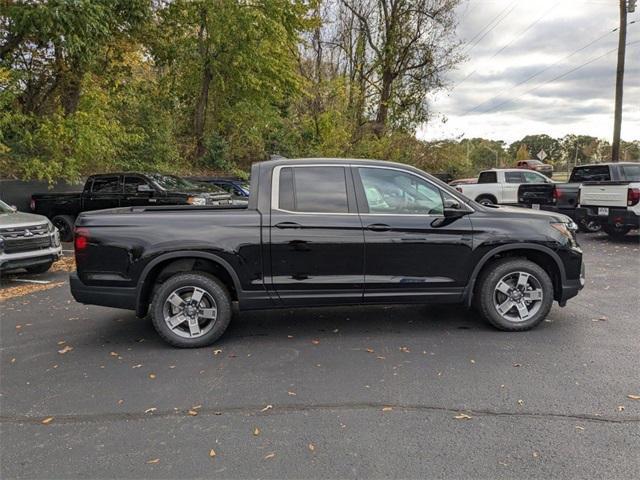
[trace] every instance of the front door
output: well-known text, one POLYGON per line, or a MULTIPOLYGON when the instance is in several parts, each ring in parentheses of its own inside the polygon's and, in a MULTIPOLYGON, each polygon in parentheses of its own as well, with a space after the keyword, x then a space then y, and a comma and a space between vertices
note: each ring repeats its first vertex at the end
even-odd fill
POLYGON ((375 303, 398 302, 427 302, 431 299, 442 301, 459 301, 471 274, 472 228, 468 215, 453 219, 444 217, 444 203, 460 202, 455 197, 421 176, 390 167, 354 167, 353 172, 358 203, 364 229, 365 241, 365 302, 375 303))
POLYGON ((287 305, 306 304, 317 304, 358 303, 362 301, 364 273, 364 239, 362 227, 356 208, 355 194, 349 166, 331 164, 327 165, 307 165, 278 167, 274 170, 270 230, 271 282, 280 299, 287 305))

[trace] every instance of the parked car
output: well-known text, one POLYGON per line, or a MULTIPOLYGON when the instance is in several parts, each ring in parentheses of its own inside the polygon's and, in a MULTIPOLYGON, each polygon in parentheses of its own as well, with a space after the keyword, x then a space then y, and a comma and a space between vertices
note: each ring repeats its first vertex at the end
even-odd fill
POLYGON ((618 181, 607 181, 585 182, 580 186, 579 201, 579 206, 576 212, 577 218, 582 221, 597 221, 608 235, 616 239, 624 237, 630 230, 640 228, 640 163, 621 162, 613 165, 618 174, 618 181))
POLYGON ((600 230, 601 226, 597 219, 590 219, 586 217, 578 219, 576 215, 580 185, 584 182, 601 181, 617 181, 624 180, 624 173, 620 163, 602 163, 604 164, 581 165, 573 168, 567 183, 521 184, 518 190, 518 201, 519 205, 530 208, 535 208, 562 213, 569 216, 576 221, 581 230, 592 233, 600 230))
POLYGON ((143 173, 129 172, 94 175, 89 176, 81 193, 45 193, 31 195, 31 211, 48 217, 59 230, 62 241, 71 241, 73 237, 73 227, 77 215, 83 212, 125 206, 164 205, 178 205, 182 204, 199 205, 226 206, 232 203, 230 194, 214 185, 208 186, 192 182, 176 176, 157 173, 143 173))
POLYGON ((552 165, 543 163, 542 161, 534 159, 529 159, 527 160, 522 160, 517 162, 516 167, 517 168, 532 170, 543 174, 550 178, 553 176, 553 172, 554 170, 552 165))
POLYGON ((518 201, 518 187, 524 183, 552 183, 554 182, 544 175, 534 171, 530 171, 519 169, 494 169, 481 172, 479 176, 476 184, 461 184, 454 187, 460 192, 472 199, 484 205, 502 204, 513 205, 517 205, 518 201))
POLYGON ((575 225, 567 216, 546 212, 478 204, 432 176, 408 165, 368 160, 304 159, 259 162, 253 165, 248 208, 239 209, 183 206, 124 208, 84 213, 77 218, 75 242, 77 272, 71 275, 71 292, 78 302, 133 310, 142 318, 150 311, 154 327, 164 340, 177 347, 197 347, 211 344, 223 334, 231 319, 231 303, 237 300, 240 310, 360 304, 425 303, 437 302, 476 305, 483 317, 500 330, 519 331, 533 328, 546 317, 555 299, 562 307, 584 287, 582 252, 575 240, 575 225))
POLYGON ((464 178, 460 179, 457 179, 447 183, 451 186, 454 187, 458 185, 472 184, 476 184, 477 182, 477 178, 464 178))
POLYGON ((234 196, 242 198, 248 198, 250 192, 249 183, 248 181, 236 178, 199 177, 189 177, 191 180, 214 185, 226 191, 234 196))
POLYGON ((60 238, 57 230, 47 218, 39 215, 20 212, 0 200, 0 272, 3 271, 24 268, 30 273, 43 273, 49 270, 51 266, 62 254, 60 238))

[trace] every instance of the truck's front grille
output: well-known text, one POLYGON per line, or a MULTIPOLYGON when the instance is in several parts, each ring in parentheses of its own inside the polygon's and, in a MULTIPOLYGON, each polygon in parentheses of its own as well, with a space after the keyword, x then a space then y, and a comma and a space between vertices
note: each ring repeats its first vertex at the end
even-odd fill
POLYGON ((12 227, 0 229, 0 235, 4 241, 4 253, 16 253, 44 249, 51 247, 51 237, 50 237, 47 224, 41 224, 24 227, 12 227))

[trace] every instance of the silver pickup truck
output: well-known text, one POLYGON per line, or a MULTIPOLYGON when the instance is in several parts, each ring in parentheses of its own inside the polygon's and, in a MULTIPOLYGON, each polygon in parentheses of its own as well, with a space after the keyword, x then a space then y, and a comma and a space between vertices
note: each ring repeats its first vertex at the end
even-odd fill
POLYGON ((0 200, 0 272, 16 269, 24 268, 30 273, 44 273, 51 267, 52 263, 61 257, 61 244, 58 231, 45 216, 20 212, 0 200))

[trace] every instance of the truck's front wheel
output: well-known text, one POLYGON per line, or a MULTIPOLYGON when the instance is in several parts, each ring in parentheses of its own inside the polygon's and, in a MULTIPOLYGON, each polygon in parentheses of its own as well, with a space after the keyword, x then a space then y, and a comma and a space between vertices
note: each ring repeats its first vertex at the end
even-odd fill
POLYGON ((69 215, 56 215, 51 220, 54 226, 58 229, 61 241, 64 242, 69 242, 73 241, 73 234, 75 221, 73 217, 69 215))
POLYGON ((606 225, 601 228, 612 238, 618 240, 622 239, 631 229, 631 227, 610 225, 606 225))
POLYGON ((151 305, 152 321, 155 329, 164 340, 175 347, 188 348, 195 348, 211 345, 223 334, 229 324, 232 314, 230 297, 226 289, 215 277, 203 272, 178 273, 161 284, 156 291, 151 305))

